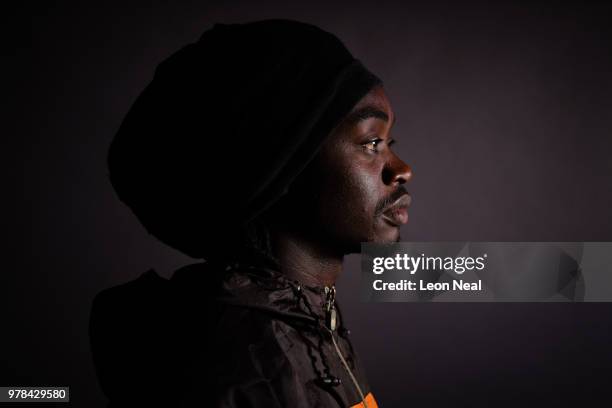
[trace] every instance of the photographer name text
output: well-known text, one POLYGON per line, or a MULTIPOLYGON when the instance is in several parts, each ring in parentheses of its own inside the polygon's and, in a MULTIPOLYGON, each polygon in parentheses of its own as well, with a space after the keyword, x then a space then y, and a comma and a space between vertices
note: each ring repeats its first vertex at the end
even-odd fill
POLYGON ((405 279, 395 282, 385 282, 382 280, 378 279, 373 281, 373 289, 377 291, 448 291, 452 290, 457 291, 482 291, 482 281, 478 280, 474 282, 468 282, 458 279, 451 282, 429 282, 422 280, 415 281, 405 279))

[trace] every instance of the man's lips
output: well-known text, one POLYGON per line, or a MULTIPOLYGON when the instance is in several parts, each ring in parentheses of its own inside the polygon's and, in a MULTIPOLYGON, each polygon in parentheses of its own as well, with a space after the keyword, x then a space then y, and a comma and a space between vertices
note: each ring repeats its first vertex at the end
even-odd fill
POLYGON ((382 214, 383 218, 390 223, 395 226, 399 226, 408 222, 408 213, 407 209, 410 204, 412 200, 410 195, 406 193, 401 196, 385 210, 382 214))

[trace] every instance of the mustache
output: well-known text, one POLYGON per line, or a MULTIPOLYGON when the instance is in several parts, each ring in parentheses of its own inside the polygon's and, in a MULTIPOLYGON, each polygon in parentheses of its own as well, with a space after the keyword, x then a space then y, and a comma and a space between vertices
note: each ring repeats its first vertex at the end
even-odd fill
POLYGON ((383 198, 375 207, 375 215, 380 216, 388 207, 405 194, 408 194, 407 190, 401 184, 396 190, 387 197, 383 198))

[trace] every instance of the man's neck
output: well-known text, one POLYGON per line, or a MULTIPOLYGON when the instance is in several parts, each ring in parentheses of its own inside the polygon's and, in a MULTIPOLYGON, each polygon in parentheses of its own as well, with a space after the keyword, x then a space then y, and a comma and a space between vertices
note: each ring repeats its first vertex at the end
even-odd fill
POLYGON ((274 237, 274 249, 280 263, 281 269, 287 276, 309 286, 333 286, 335 282, 342 270, 343 254, 335 254, 323 245, 319 243, 315 243, 298 235, 287 232, 277 232, 274 237))

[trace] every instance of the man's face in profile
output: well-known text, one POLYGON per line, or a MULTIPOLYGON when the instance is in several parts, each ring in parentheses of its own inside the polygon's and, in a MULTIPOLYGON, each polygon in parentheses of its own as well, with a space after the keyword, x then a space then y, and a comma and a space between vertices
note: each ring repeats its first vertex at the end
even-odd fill
POLYGON ((384 91, 379 85, 362 98, 345 119, 330 135, 307 171, 306 181, 299 182, 300 208, 304 209, 304 221, 312 223, 309 229, 314 229, 319 239, 324 238, 326 243, 347 253, 360 251, 360 242, 394 242, 400 240, 399 227, 408 221, 407 207, 410 203, 410 197, 402 185, 411 178, 411 168, 392 151, 392 146, 395 141, 390 134, 396 116, 384 91))

